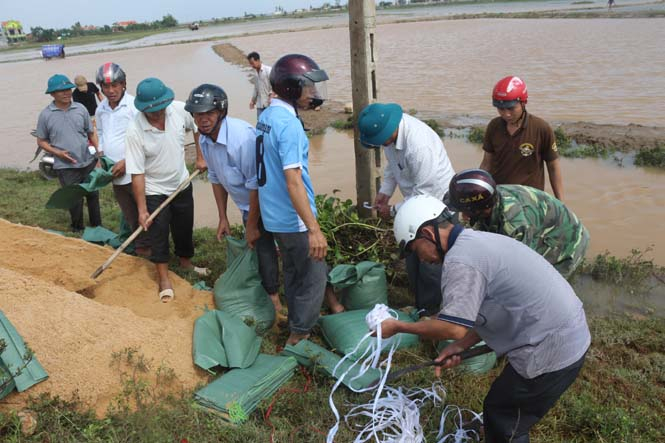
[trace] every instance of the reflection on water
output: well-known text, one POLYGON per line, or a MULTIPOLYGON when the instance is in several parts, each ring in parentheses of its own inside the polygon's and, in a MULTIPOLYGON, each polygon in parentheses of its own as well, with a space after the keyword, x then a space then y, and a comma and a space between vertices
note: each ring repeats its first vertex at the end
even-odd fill
MULTIPOLYGON (((405 109, 414 108, 422 114, 447 117, 468 114, 475 116, 493 116, 490 98, 491 89, 499 78, 511 74, 522 75, 529 87, 529 108, 538 116, 559 121, 588 121, 600 123, 633 123, 661 126, 665 115, 665 61, 662 44, 665 39, 665 19, 602 19, 580 20, 556 19, 521 20, 517 19, 484 19, 480 20, 440 21, 380 25, 375 37, 378 45, 378 96, 381 101, 392 101, 402 104, 405 109)), ((346 28, 274 35, 267 39, 261 36, 235 38, 231 41, 246 52, 257 50, 269 64, 294 48, 313 57, 332 76, 328 88, 330 97, 347 102, 351 97, 350 78, 349 37, 346 28)))

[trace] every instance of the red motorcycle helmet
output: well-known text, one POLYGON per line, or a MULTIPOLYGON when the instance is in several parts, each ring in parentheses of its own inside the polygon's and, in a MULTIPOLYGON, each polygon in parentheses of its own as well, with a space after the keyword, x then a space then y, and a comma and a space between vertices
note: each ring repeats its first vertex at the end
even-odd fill
POLYGON ((316 62, 307 56, 299 54, 289 54, 280 58, 273 66, 270 75, 270 81, 273 91, 281 98, 291 102, 294 102, 300 98, 304 87, 308 85, 314 85, 313 91, 315 91, 310 99, 310 107, 320 106, 326 98, 325 81, 329 78, 326 72, 320 68, 316 62))
POLYGON ((481 169, 467 169, 456 174, 451 180, 448 193, 444 196, 444 202, 451 210, 466 213, 473 216, 477 215, 486 209, 494 206, 497 198, 496 182, 490 173, 481 169))
POLYGON ((508 76, 501 79, 495 86, 492 93, 493 106, 499 108, 513 108, 518 102, 526 105, 528 98, 527 86, 523 80, 516 76, 508 76))

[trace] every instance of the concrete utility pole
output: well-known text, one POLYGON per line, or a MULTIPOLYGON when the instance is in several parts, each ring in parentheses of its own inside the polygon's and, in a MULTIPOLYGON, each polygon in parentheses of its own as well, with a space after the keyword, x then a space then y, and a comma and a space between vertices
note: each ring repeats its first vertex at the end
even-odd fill
POLYGON ((377 100, 377 90, 376 67, 377 55, 375 45, 376 15, 375 0, 348 0, 349 19, 351 66, 353 105, 354 138, 356 173, 357 207, 360 215, 364 217, 371 217, 371 210, 363 208, 363 202, 373 203, 381 178, 381 151, 377 149, 366 149, 361 145, 357 123, 359 113, 369 104, 377 100))

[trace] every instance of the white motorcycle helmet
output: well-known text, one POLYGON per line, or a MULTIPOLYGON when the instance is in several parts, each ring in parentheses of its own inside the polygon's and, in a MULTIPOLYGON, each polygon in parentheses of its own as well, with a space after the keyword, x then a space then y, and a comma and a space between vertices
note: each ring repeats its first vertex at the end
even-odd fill
POLYGON ((446 205, 441 201, 435 197, 424 195, 417 195, 405 201, 399 209, 395 217, 393 228, 396 242, 403 256, 406 251, 409 243, 415 239, 418 231, 422 226, 428 222, 436 222, 439 218, 450 220, 450 213, 446 205))

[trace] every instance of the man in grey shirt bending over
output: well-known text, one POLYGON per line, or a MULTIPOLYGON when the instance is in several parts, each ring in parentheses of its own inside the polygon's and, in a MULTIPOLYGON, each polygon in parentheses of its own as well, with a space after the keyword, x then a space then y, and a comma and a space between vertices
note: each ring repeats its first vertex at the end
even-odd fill
MULTIPOLYGON (((388 337, 400 332, 413 333, 429 339, 456 339, 453 343, 442 350, 436 360, 440 362, 484 340, 499 355, 506 355, 508 363, 491 387, 484 401, 483 418, 486 443, 502 442, 525 443, 529 441, 529 431, 547 412, 575 380, 583 364, 590 342, 590 334, 582 304, 567 281, 542 256, 516 240, 502 235, 475 231, 451 224, 449 211, 441 201, 429 196, 417 196, 404 203, 397 214, 394 224, 395 237, 402 251, 409 250, 417 254, 422 261, 433 263, 443 262, 441 311, 436 319, 417 323, 406 323, 391 319, 382 322, 382 336, 388 337)), ((455 355, 442 368, 458 365, 461 359, 455 355)))

